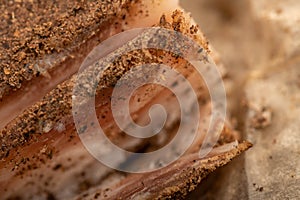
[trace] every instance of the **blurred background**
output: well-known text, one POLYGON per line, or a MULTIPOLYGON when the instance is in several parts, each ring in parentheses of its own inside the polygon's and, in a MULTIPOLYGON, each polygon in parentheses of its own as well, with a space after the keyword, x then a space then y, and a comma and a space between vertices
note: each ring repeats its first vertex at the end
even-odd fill
POLYGON ((300 199, 300 122, 299 118, 300 112, 300 1, 296 0, 183 0, 179 3, 195 19, 213 47, 219 54, 227 72, 224 79, 227 91, 229 117, 243 138, 253 143, 254 147, 224 168, 209 176, 188 199, 216 199, 300 199))

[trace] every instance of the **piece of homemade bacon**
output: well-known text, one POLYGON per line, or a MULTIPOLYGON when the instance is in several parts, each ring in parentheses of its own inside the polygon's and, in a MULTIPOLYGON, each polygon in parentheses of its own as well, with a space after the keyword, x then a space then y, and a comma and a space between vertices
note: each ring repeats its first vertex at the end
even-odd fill
MULTIPOLYGON (((202 34, 187 15, 179 10, 173 11, 178 7, 177 2, 163 1, 146 1, 76 2, 72 6, 68 3, 46 4, 28 1, 20 3, 25 7, 19 7, 17 3, 1 9, 16 12, 17 8, 32 17, 31 11, 36 11, 39 16, 43 10, 49 7, 49 11, 44 11, 44 17, 40 16, 37 20, 42 24, 29 30, 20 25, 18 15, 13 14, 9 19, 17 23, 15 28, 2 34, 4 38, 2 47, 10 47, 13 41, 17 43, 15 55, 24 54, 24 58, 17 61, 10 51, 14 48, 1 49, 1 59, 3 59, 1 90, 2 97, 0 118, 2 129, 0 133, 1 145, 0 160, 0 181, 2 198, 44 199, 51 198, 63 199, 81 196, 86 197, 85 192, 100 185, 110 185, 110 177, 116 177, 116 182, 130 175, 117 172, 102 165, 91 156, 80 142, 72 117, 72 94, 76 76, 72 76, 78 69, 83 60, 92 48, 108 37, 122 31, 137 27, 150 27, 154 25, 177 31, 191 38, 201 46, 208 55, 214 56, 202 34), (21 28, 18 35, 17 27, 21 28)), ((118 129, 113 120, 110 109, 110 98, 112 90, 119 76, 125 73, 136 64, 155 62, 168 64, 168 58, 175 69, 192 68, 182 58, 172 56, 171 53, 150 49, 145 51, 137 51, 126 54, 115 61, 101 80, 96 95, 96 112, 99 117, 99 122, 104 128, 108 137, 123 148, 134 151, 142 151, 166 144, 168 140, 158 141, 158 137, 147 140, 137 139, 128 136, 118 129), (129 62, 123 62, 122 58, 129 62)), ((149 107, 154 103, 160 102, 169 110, 175 109, 177 104, 170 92, 163 88, 153 88, 147 86, 135 95, 143 97, 137 102, 130 103, 134 108, 134 119, 143 123, 149 107)), ((202 117, 206 120, 200 122, 197 139, 191 148, 189 152, 197 152, 203 140, 202 132, 205 132, 211 109, 208 94, 202 79, 195 76, 196 72, 192 70, 183 72, 192 83, 196 83, 195 91, 200 101, 202 117)), ((233 152, 229 157, 216 155, 214 163, 210 166, 200 160, 197 164, 202 170, 209 166, 210 172, 227 162, 242 151, 246 150, 250 145, 246 143, 234 148, 233 152)), ((175 134, 180 118, 179 112, 175 110, 174 115, 166 124, 164 136, 171 137, 175 134)), ((222 133, 219 145, 239 139, 228 123, 222 133)), ((131 186, 123 191, 113 189, 112 196, 127 193, 131 194, 143 192, 131 186)), ((193 172, 189 172, 182 177, 178 176, 184 180, 192 177, 200 181, 207 173, 200 174, 193 172)), ((188 152, 178 163, 190 165, 190 156, 188 152)), ((168 171, 169 167, 153 173, 154 177, 159 177, 168 171)), ((186 188, 186 185, 178 186, 179 180, 167 184, 171 187, 186 188)), ((148 198, 157 197, 163 192, 161 187, 148 198)), ((170 190, 167 194, 174 197, 177 190, 170 190)), ((145 187, 150 190, 155 186, 150 183, 145 187)), ((25 24, 36 22, 29 17, 25 24)), ((142 174, 139 179, 148 178, 142 174)), ((229 153, 233 150, 227 149, 229 153)))

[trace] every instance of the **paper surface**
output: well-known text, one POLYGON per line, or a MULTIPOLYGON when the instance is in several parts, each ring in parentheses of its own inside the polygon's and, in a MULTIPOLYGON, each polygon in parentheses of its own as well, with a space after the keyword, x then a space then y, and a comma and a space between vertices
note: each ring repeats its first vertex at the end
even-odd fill
POLYGON ((248 151, 245 155, 217 172, 214 176, 209 177, 189 198, 194 199, 217 199, 298 199, 300 195, 300 75, 300 33, 299 29, 300 15, 300 2, 295 0, 283 1, 261 0, 245 1, 217 0, 209 1, 199 0, 195 1, 189 0, 181 3, 186 10, 190 11, 212 44, 218 52, 228 72, 229 80, 225 80, 227 87, 227 93, 229 101, 229 110, 232 114, 231 117, 236 120, 243 138, 248 140, 254 144, 253 148, 248 151), (242 170, 237 170, 240 165, 244 166, 242 170))

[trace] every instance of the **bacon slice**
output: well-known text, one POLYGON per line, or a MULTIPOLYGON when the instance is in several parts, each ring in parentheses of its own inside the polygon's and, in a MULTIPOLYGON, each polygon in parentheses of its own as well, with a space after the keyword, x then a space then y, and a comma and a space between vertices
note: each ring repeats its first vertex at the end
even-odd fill
MULTIPOLYGON (((3 83, 1 110, 1 126, 5 126, 0 133, 1 145, 0 160, 0 179, 1 193, 5 197, 17 197, 26 191, 22 198, 49 197, 54 196, 61 199, 75 197, 90 188, 99 185, 99 181, 109 181, 110 174, 117 177, 118 173, 100 164, 87 152, 79 141, 71 113, 72 103, 72 94, 76 76, 72 76, 78 69, 82 61, 92 48, 105 39, 116 33, 136 27, 142 27, 155 25, 178 31, 190 37, 202 46, 207 53, 215 57, 211 52, 203 35, 193 24, 187 16, 178 10, 172 13, 174 9, 178 8, 176 1, 170 5, 168 1, 159 1, 154 3, 118 1, 111 9, 111 15, 104 12, 98 17, 97 8, 105 9, 105 4, 98 4, 95 0, 90 3, 76 4, 70 8, 63 3, 58 5, 62 17, 71 16, 74 21, 94 17, 107 19, 103 21, 92 18, 89 27, 86 23, 81 26, 85 29, 69 38, 72 42, 64 45, 64 40, 54 46, 52 50, 28 55, 24 61, 20 61, 17 69, 22 71, 21 63, 26 61, 36 67, 30 70, 34 73, 25 80, 13 70, 7 69, 21 82, 16 85, 9 85, 9 81, 3 83), (39 89, 39 94, 32 95, 32 91, 39 89), (87 166, 94 169, 90 171, 85 169, 87 166), (43 59, 41 67, 40 64, 39 59, 43 59), (71 14, 65 11, 71 9, 71 14), (144 12, 139 11, 143 8, 144 12)), ((133 139, 127 136, 119 130, 114 122, 110 113, 110 95, 119 74, 124 74, 130 67, 121 62, 114 62, 117 72, 106 74, 100 82, 101 88, 97 90, 96 103, 96 112, 100 117, 100 123, 108 133, 108 137, 123 148, 135 151, 145 149, 145 145, 150 145, 149 149, 160 145, 156 137, 149 140, 133 139)), ((150 94, 141 99, 141 103, 132 103, 135 107, 136 120, 143 123, 149 107, 153 103, 162 101, 167 108, 171 110, 176 106, 176 101, 172 99, 172 94, 161 88, 151 90, 150 94), (160 94, 165 94, 162 99, 160 94)), ((124 57, 133 63, 136 58, 141 60, 158 61, 162 53, 167 58, 177 61, 176 69, 180 69, 188 65, 180 58, 176 59, 164 52, 149 50, 146 52, 132 52, 124 57), (149 53, 154 54, 148 58, 149 53)), ((203 107, 201 111, 209 119, 210 108, 209 97, 202 80, 196 77, 194 70, 187 74, 189 81, 198 83, 201 88, 196 88, 197 97, 203 100, 203 107)), ((174 116, 167 124, 165 135, 171 136, 176 128, 180 115, 175 112, 174 116)), ((222 134, 221 143, 238 139, 236 133, 227 125, 222 134)), ((191 147, 190 152, 197 152, 204 138, 200 136, 191 147)), ((37 28, 35 35, 29 37, 36 37, 40 39, 47 36, 41 36, 42 32, 37 28)), ((46 28, 53 29, 54 25, 46 23, 42 25, 41 31, 46 28)), ((204 132, 206 124, 201 122, 199 133, 204 132)), ((142 96, 145 90, 152 87, 147 87, 135 96, 142 96)), ((3 73, 9 75, 4 66, 3 73)), ((8 56, 6 58, 8 63, 12 58, 8 56)), ((35 45, 31 50, 38 50, 35 45)), ((71 23, 69 17, 66 23, 71 23)), ((163 141, 164 145, 169 141, 163 141)), ((49 35, 50 40, 54 37, 49 35)), ((74 24, 80 28, 79 24, 74 24)), ((70 28, 70 24, 65 25, 70 28)))

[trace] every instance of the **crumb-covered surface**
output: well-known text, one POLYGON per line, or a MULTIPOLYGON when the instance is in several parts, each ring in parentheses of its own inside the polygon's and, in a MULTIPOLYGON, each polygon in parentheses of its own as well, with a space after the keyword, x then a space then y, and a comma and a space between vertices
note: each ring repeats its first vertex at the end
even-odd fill
MULTIPOLYGON (((0 133, 2 145, 1 152, 1 158, 8 154, 11 148, 20 146, 30 141, 35 140, 42 134, 48 132, 53 129, 56 124, 62 119, 67 119, 68 122, 72 116, 71 110, 72 100, 72 95, 74 83, 76 80, 76 75, 70 79, 59 85, 39 102, 29 108, 21 115, 14 120, 5 128, 0 133)), ((158 62, 162 62, 162 54, 157 52, 157 50, 151 52, 151 50, 147 50, 141 51, 132 52, 117 59, 113 65, 106 70, 99 84, 102 90, 98 92, 106 95, 102 103, 103 105, 109 98, 109 93, 105 92, 105 90, 109 90, 115 83, 122 74, 129 70, 132 66, 144 63, 158 62)), ((173 22, 169 23, 162 19, 160 26, 167 27, 171 29, 174 29, 183 33, 189 35, 202 45, 208 50, 207 43, 202 37, 198 35, 198 31, 196 27, 188 25, 181 12, 177 11, 173 15, 173 22)), ((174 58, 176 63, 178 58, 174 58)), ((89 91, 87 87, 85 91, 89 91)))
MULTIPOLYGON (((59 85, 41 100, 29 108, 5 127, 0 133, 2 146, 1 147, 1 155, 3 170, 9 170, 9 176, 24 183, 28 177, 33 177, 32 188, 36 185, 38 180, 44 180, 44 178, 39 178, 41 171, 51 169, 55 172, 65 169, 65 162, 56 162, 57 158, 66 151, 78 148, 79 139, 72 121, 72 115, 71 111, 72 103, 72 95, 74 83, 76 76, 73 77, 59 85)), ((109 99, 112 89, 119 77, 135 65, 146 63, 156 62, 160 63, 166 60, 173 61, 179 69, 185 67, 182 62, 180 57, 160 51, 151 49, 138 51, 133 51, 120 57, 114 62, 109 65, 100 81, 100 86, 98 91, 99 97, 99 107, 96 106, 100 121, 104 121, 104 124, 109 122, 111 118, 106 113, 109 108, 109 99)), ((206 40, 196 26, 190 24, 181 11, 175 11, 169 20, 163 15, 158 26, 181 32, 198 42, 204 48, 203 55, 210 51, 206 40)), ((110 130, 109 133, 114 138, 118 138, 121 144, 126 142, 120 132, 114 132, 110 130)), ((49 189, 49 184, 55 181, 56 174, 51 176, 51 180, 41 187, 51 191, 55 192, 55 188, 49 189)), ((83 186, 83 192, 93 186, 89 178, 83 186)), ((145 95, 144 102, 149 101, 156 93, 145 95)), ((207 94, 201 98, 204 98, 203 103, 206 103, 207 94)), ((77 182, 72 181, 75 186, 78 187, 77 182)), ((33 192, 32 190, 32 195, 40 195, 33 192)), ((3 190, 8 190, 6 185, 3 190)), ((79 145, 79 149, 84 148, 79 145)), ((134 146, 140 148, 137 144, 134 146)), ((142 97, 139 101, 143 101, 142 97)), ((173 45, 169 42, 168 45, 173 45)), ((69 176, 66 181, 70 179, 69 176)), ((27 185, 25 188, 31 186, 27 185)))
MULTIPOLYGON (((0 133, 1 147, 0 151, 1 181, 10 176, 12 181, 1 185, 4 194, 14 198, 23 198, 20 194, 25 193, 24 198, 40 197, 48 199, 71 197, 78 195, 83 198, 88 198, 88 192, 99 185, 111 185, 110 177, 115 177, 114 181, 119 181, 128 178, 128 174, 117 173, 102 166, 89 155, 81 145, 73 123, 71 110, 72 100, 72 93, 75 76, 58 85, 40 101, 31 106, 4 128, 0 133)), ((51 16, 55 14, 55 18, 44 18, 38 17, 34 18, 36 13, 29 19, 38 24, 30 30, 26 29, 27 24, 21 25, 19 14, 35 1, 12 1, 5 4, 9 10, 20 9, 19 13, 11 12, 6 12, 4 17, 8 17, 9 22, 12 27, 20 26, 20 30, 6 30, 5 35, 14 35, 12 40, 8 37, 1 43, 0 52, 3 59, 2 53, 9 56, 0 71, 4 81, 0 88, 6 88, 0 94, 5 95, 7 91, 14 90, 22 86, 23 80, 29 80, 41 74, 47 78, 45 71, 36 65, 28 71, 23 71, 30 67, 30 62, 41 59, 45 56, 65 51, 66 47, 72 46, 77 40, 83 41, 89 37, 85 32, 96 27, 103 17, 99 12, 110 15, 105 3, 100 5, 98 1, 84 1, 71 4, 60 2, 56 4, 34 4, 28 12, 36 11, 39 15, 44 8, 44 16, 51 16), (13 45, 13 39, 16 45, 15 54, 11 53, 11 49, 6 48, 2 51, 2 46, 13 45), (13 68, 14 65, 7 65, 7 62, 15 62, 20 64, 13 68), (56 16, 61 17, 62 21, 57 21, 56 16), (22 51, 27 54, 22 58, 22 51), (22 41, 15 39, 24 37, 22 41), (49 7, 47 12, 44 7, 49 7), (57 26, 62 28, 56 30, 57 26), (26 58, 33 58, 31 61, 26 58)), ((220 155, 216 155, 206 160, 199 160, 196 154, 195 159, 189 158, 171 168, 165 168, 169 173, 163 170, 145 177, 145 183, 136 180, 128 187, 123 183, 125 190, 119 187, 113 188, 115 193, 110 194, 113 198, 123 194, 129 197, 141 187, 153 194, 148 197, 170 198, 175 197, 181 198, 194 189, 207 174, 227 163, 233 158, 250 147, 250 143, 243 143, 232 151, 220 155), (153 177, 157 179, 153 183, 153 177)), ((121 57, 109 66, 100 82, 99 97, 99 107, 96 106, 100 121, 108 122, 112 119, 106 116, 112 88, 120 77, 134 65, 154 61, 163 62, 163 53, 152 49, 143 51, 135 51, 121 57)), ((191 25, 187 16, 180 11, 175 11, 172 16, 162 16, 158 25, 165 28, 178 31, 192 38, 210 54, 210 49, 207 41, 196 25, 191 25)), ((236 134, 226 127, 217 145, 221 145, 235 139, 236 134)), ((106 187, 104 194, 100 191, 92 193, 92 199, 101 198, 101 195, 107 195, 111 189, 106 187)), ((121 8, 128 1, 115 1, 111 10, 115 11, 121 8)), ((110 134, 124 143, 124 136, 119 132, 114 132, 110 130, 110 134)), ((170 59, 182 67, 181 58, 168 55, 170 59)), ((136 193, 144 197, 149 193, 136 193)), ((150 98, 146 94, 146 100, 150 98)), ((203 103, 207 103, 205 97, 203 103)))
POLYGON ((121 10, 128 1, 123 0, 111 1, 79 1, 72 0, 64 1, 49 1, 21 0, 19 1, 2 1, 0 8, 0 28, 0 34, 1 38, 0 43, 0 55, 1 59, 0 76, 0 97, 2 98, 12 90, 16 90, 21 87, 23 83, 30 80, 35 77, 47 72, 48 68, 55 65, 50 63, 55 61, 51 59, 44 61, 46 55, 54 55, 67 50, 71 51, 76 46, 89 39, 103 21, 109 21, 111 17, 116 17, 116 13, 122 14, 121 10))

